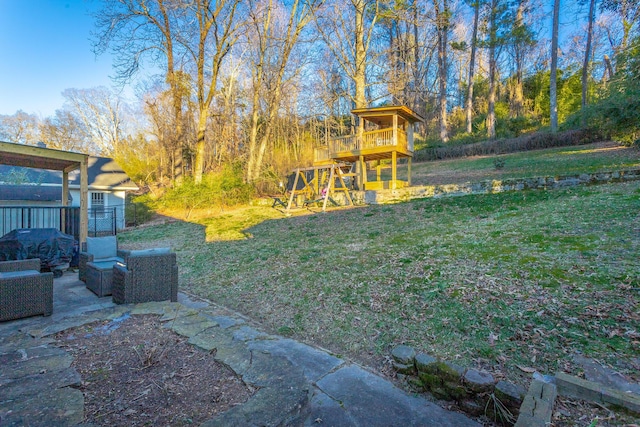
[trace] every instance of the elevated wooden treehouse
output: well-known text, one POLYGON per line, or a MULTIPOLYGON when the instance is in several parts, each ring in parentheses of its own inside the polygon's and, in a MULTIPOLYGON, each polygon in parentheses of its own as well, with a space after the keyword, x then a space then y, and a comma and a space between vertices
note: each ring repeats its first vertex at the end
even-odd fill
POLYGON ((373 108, 355 109, 351 112, 364 122, 364 131, 360 134, 349 135, 331 139, 326 145, 316 147, 314 155, 314 166, 321 166, 339 163, 350 163, 355 165, 356 176, 359 189, 369 190, 388 189, 396 189, 411 185, 411 161, 414 149, 413 132, 415 123, 422 122, 423 118, 405 106, 386 106, 373 108), (391 179, 386 181, 381 180, 379 169, 375 181, 367 181, 367 162, 391 159, 391 179), (399 158, 408 158, 408 166, 407 181, 397 180, 397 162, 399 158))

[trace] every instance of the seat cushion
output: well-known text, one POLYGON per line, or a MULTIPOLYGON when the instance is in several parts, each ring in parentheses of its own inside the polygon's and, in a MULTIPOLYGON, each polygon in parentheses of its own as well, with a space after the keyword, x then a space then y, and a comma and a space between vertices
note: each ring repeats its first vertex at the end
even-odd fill
POLYGON ((92 262, 111 262, 115 263, 116 262, 120 263, 124 263, 124 262, 123 258, 119 257, 115 256, 117 257, 102 258, 98 258, 94 257, 94 261, 92 262))
POLYGON ((138 256, 155 255, 166 254, 170 253, 170 248, 166 247, 168 248, 155 248, 140 250, 133 250, 129 252, 129 256, 138 256))
POLYGON ((101 259, 108 258, 117 257, 117 241, 116 236, 107 236, 105 237, 87 237, 86 246, 88 253, 93 255, 95 259, 101 259))
POLYGON ((22 271, 0 272, 0 278, 7 278, 26 277, 31 276, 38 275, 41 273, 35 270, 24 270, 22 271))

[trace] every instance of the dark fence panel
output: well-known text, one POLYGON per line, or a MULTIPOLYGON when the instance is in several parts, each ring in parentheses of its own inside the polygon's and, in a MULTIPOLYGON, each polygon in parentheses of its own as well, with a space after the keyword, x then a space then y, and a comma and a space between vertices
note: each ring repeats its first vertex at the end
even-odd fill
POLYGON ((90 209, 88 213, 88 235, 94 237, 100 236, 117 235, 117 207, 110 208, 90 209))
MULTIPOLYGON (((80 207, 44 206, 0 206, 0 231, 2 235, 19 228, 55 228, 72 236, 79 241, 80 207)), ((90 210, 88 217, 88 236, 96 236, 115 235, 117 231, 116 222, 117 218, 116 207, 97 210, 90 210)))

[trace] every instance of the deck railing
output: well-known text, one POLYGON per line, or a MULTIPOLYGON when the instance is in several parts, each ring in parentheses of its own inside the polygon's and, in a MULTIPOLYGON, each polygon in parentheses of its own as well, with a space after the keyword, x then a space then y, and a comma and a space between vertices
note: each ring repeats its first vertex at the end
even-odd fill
POLYGON ((351 152, 362 150, 372 149, 380 147, 394 147, 399 150, 407 151, 407 135, 405 131, 401 129, 397 129, 397 141, 394 141, 392 128, 387 128, 365 132, 361 139, 356 135, 350 135, 334 138, 329 141, 328 145, 321 146, 315 148, 314 157, 314 161, 321 161, 333 158, 338 157, 338 153, 351 152))
POLYGON ((335 138, 334 138, 329 141, 329 156, 332 157, 336 153, 340 152, 351 151, 359 149, 360 145, 360 141, 357 135, 349 135, 335 138))
POLYGON ((324 146, 315 147, 314 150, 314 161, 318 162, 323 161, 325 161, 331 159, 328 146, 324 146))
MULTIPOLYGON (((66 234, 72 235, 75 239, 79 241, 80 207, 47 206, 0 206, 0 237, 15 229, 28 228, 55 228, 66 234)), ((111 235, 116 235, 116 208, 97 209, 88 211, 88 236, 111 235)))

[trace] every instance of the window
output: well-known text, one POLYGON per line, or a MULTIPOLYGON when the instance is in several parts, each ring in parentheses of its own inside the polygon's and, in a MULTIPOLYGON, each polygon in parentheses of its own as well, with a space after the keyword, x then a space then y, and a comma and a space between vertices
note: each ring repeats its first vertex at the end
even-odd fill
POLYGON ((105 217, 105 193, 95 192, 91 192, 91 216, 103 218, 105 217))

